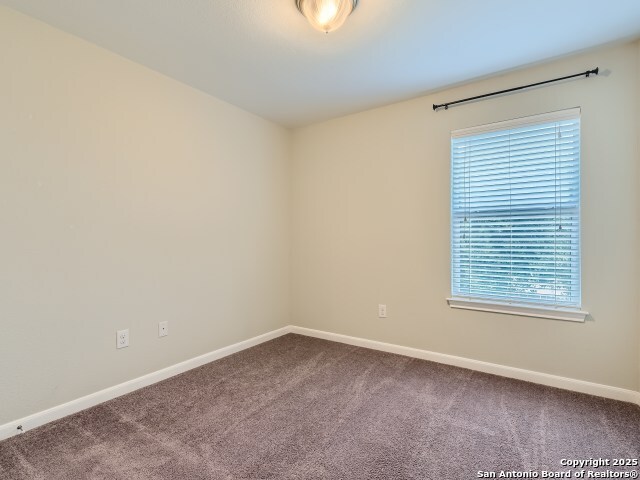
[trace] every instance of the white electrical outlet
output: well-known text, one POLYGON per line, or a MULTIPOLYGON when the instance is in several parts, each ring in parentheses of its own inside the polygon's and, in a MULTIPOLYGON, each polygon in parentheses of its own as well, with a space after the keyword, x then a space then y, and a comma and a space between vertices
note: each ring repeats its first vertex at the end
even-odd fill
POLYGON ((128 347, 129 345, 129 329, 124 329, 126 330, 121 330, 117 331, 117 343, 116 345, 118 349, 128 347))
POLYGON ((164 322, 159 322, 158 326, 159 328, 159 337, 163 337, 168 335, 169 331, 168 330, 168 321, 162 321, 164 322))
POLYGON ((379 304, 378 307, 378 317, 381 318, 387 318, 387 306, 384 304, 379 304))

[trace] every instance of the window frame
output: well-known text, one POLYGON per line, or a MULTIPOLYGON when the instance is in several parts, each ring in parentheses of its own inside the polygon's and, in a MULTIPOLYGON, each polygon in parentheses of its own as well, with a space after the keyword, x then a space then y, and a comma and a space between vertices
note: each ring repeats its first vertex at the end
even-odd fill
MULTIPOLYGON (((453 230, 454 214, 451 208, 450 215, 450 280, 451 296, 446 300, 451 308, 499 313, 530 317, 536 317, 567 321, 584 322, 588 315, 587 311, 582 310, 581 301, 579 306, 560 306, 517 300, 504 300, 487 297, 453 296, 454 261, 453 230)), ((569 109, 524 117, 451 131, 450 146, 455 138, 468 137, 485 133, 502 131, 517 128, 577 118, 581 118, 581 109, 578 107, 569 109)), ((580 299, 582 290, 581 266, 582 262, 581 241, 581 199, 578 205, 578 278, 580 282, 580 299)), ((450 167, 452 174, 450 200, 453 204, 453 153, 450 149, 450 167)), ((580 152, 580 171, 582 162, 582 152, 580 152)), ((581 172, 578 179, 579 186, 581 184, 581 172)))

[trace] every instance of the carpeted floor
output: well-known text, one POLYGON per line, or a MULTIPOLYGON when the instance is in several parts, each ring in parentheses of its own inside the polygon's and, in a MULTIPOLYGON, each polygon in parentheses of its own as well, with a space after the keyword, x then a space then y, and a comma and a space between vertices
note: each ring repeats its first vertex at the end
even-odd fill
MULTIPOLYGON (((459 480, 479 478, 479 471, 504 471, 543 471, 567 471, 560 459, 637 459, 640 455, 640 408, 636 406, 376 351, 290 334, 26 433, 0 443, 0 479, 20 479, 410 479, 459 480)), ((585 469, 598 472, 639 468, 601 467, 585 469)))

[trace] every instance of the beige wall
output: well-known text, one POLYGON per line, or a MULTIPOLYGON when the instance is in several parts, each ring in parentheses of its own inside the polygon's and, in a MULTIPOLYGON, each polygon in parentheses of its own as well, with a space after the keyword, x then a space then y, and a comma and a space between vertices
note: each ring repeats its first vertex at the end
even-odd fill
POLYGON ((79 397, 212 350, 289 324, 290 132, 90 44, 0 6, 0 231, 0 424, 79 397), (115 349, 115 331, 130 327, 130 348, 115 349), (159 340, 156 324, 164 319, 170 322, 170 336, 159 340))
POLYGON ((292 320, 293 324, 631 389, 639 388, 638 262, 640 191, 638 143, 638 42, 573 57, 432 95, 299 129, 293 138, 293 227, 292 320), (585 324, 449 309, 444 298, 450 295, 449 242, 450 179, 449 174, 450 130, 567 108, 582 106, 582 190, 583 303, 593 316, 585 324), (432 104, 578 72, 598 66, 610 74, 528 91, 433 113, 432 104), (377 303, 388 304, 389 319, 377 319, 377 303))

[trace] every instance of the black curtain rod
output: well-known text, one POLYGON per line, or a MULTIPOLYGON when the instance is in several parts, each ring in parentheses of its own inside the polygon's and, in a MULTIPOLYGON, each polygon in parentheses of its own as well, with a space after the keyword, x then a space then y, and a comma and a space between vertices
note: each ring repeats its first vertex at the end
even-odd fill
POLYGON ((433 104, 433 110, 436 111, 441 108, 447 110, 450 106, 470 101, 503 94, 533 87, 577 77, 585 76, 587 79, 591 74, 598 75, 599 71, 598 66, 597 68, 576 74, 566 76, 522 86, 512 88, 467 98, 441 104, 433 104))

